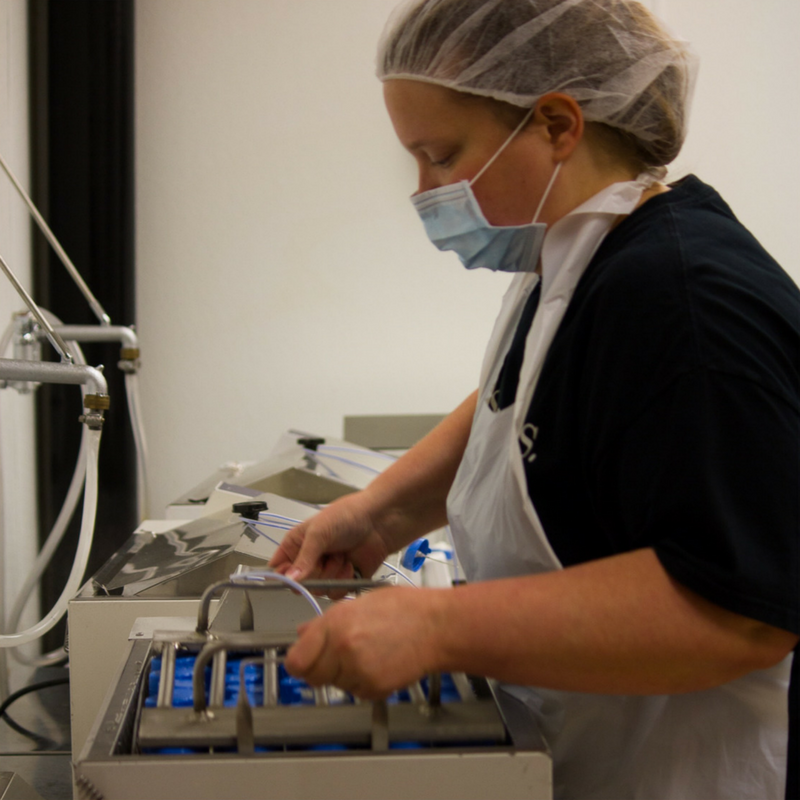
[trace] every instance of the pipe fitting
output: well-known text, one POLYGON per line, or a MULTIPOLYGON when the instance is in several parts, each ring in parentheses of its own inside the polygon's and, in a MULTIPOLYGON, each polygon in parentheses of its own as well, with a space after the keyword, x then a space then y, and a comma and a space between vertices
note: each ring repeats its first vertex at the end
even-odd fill
POLYGON ((110 398, 108 394, 86 394, 84 397, 84 407, 91 410, 102 411, 108 410, 110 407, 110 398))

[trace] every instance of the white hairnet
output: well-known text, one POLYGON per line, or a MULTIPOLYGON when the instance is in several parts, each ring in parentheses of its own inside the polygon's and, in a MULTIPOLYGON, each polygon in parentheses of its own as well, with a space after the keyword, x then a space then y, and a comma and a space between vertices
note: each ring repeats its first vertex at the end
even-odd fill
POLYGON ((641 3, 634 0, 412 0, 401 5, 391 18, 380 43, 377 70, 380 79, 404 78, 431 82, 459 91, 488 97, 526 108, 533 107, 541 96, 549 92, 564 92, 580 103, 586 121, 603 123, 628 133, 651 166, 667 165, 678 153, 684 141, 698 63, 687 43, 672 36, 641 3))

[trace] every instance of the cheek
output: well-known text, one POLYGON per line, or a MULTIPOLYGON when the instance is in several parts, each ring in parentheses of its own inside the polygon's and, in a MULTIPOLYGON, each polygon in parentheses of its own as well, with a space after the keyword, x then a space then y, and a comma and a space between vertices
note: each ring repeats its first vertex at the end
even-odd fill
POLYGON ((537 182, 529 175, 523 172, 508 173, 502 176, 498 175, 481 187, 481 180, 473 188, 476 196, 483 212, 490 224, 497 226, 522 225, 531 223, 541 195, 537 182))

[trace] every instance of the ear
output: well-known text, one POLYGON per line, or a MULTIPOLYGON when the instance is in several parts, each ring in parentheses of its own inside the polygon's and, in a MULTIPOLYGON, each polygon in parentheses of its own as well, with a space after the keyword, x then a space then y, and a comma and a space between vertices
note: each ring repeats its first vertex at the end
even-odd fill
POLYGON ((549 93, 542 96, 537 103, 533 119, 542 126, 553 149, 553 155, 561 162, 571 155, 583 137, 585 124, 582 110, 574 98, 562 93, 549 93))

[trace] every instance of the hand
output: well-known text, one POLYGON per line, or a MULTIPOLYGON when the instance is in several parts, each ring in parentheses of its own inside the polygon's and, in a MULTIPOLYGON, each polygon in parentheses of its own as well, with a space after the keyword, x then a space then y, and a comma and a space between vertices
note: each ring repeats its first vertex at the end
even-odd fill
POLYGON ((359 492, 340 499, 330 505, 318 514, 289 531, 270 561, 270 565, 274 570, 295 580, 316 579, 332 580, 353 578, 355 566, 365 578, 371 576, 390 553, 388 546, 372 519, 365 493, 359 492))
POLYGON ((303 679, 313 686, 334 685, 361 698, 371 700, 384 698, 393 691, 407 686, 436 668, 438 632, 437 598, 442 590, 403 588, 384 588, 370 593, 354 601, 342 601, 333 606, 322 616, 298 627, 299 639, 289 650, 285 665, 290 674, 303 679))

